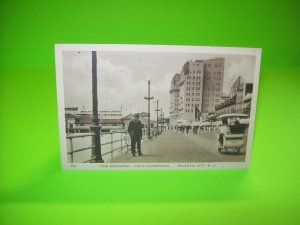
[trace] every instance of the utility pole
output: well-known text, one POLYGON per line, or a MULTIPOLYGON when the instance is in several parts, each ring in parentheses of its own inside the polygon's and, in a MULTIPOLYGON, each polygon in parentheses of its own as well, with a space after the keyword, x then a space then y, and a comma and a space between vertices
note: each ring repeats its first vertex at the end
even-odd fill
POLYGON ((161 116, 160 126, 161 124, 161 134, 162 132, 162 115, 163 117, 162 111, 162 107, 160 111, 161 111, 160 118, 161 116))
POLYGON ((164 127, 164 114, 163 112, 162 125, 163 123, 163 129, 164 127))
POLYGON ((158 119, 158 111, 159 113, 160 109, 158 109, 158 99, 157 101, 157 108, 155 110, 157 113, 157 135, 159 132, 158 119))
POLYGON ((93 116, 92 118, 93 126, 91 126, 91 129, 94 134, 94 136, 92 140, 92 144, 93 142, 95 146, 92 152, 92 156, 95 156, 95 162, 98 163, 102 163, 104 162, 102 158, 101 151, 101 138, 100 140, 101 127, 99 126, 98 107, 97 88, 97 53, 96 51, 92 51, 92 94, 93 116))
POLYGON ((148 97, 144 97, 147 101, 148 99, 148 136, 147 134, 149 140, 151 138, 150 135, 150 102, 152 98, 153 100, 153 97, 150 97, 150 86, 151 82, 149 78, 148 81, 148 97))

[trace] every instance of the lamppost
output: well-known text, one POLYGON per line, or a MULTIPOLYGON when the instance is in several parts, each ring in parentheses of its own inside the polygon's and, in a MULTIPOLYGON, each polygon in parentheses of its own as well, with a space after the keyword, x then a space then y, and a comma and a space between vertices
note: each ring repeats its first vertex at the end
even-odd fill
POLYGON ((150 89, 151 81, 149 76, 148 79, 148 97, 144 97, 144 99, 148 100, 148 132, 147 136, 149 140, 151 138, 150 135, 150 102, 152 98, 153 100, 153 97, 150 97, 150 89))
POLYGON ((161 116, 160 126, 161 124, 161 134, 162 132, 162 117, 163 119, 162 115, 163 117, 162 109, 162 107, 160 111, 161 111, 160 118, 161 116))
POLYGON ((157 113, 157 135, 159 132, 158 119, 158 111, 159 113, 160 109, 158 109, 158 99, 157 101, 157 108, 155 110, 157 113))
POLYGON ((162 120, 163 128, 164 130, 164 112, 163 114, 162 120))
POLYGON ((91 129, 94 134, 93 139, 93 143, 95 144, 95 148, 93 149, 92 153, 95 157, 95 162, 98 163, 102 163, 104 162, 102 158, 101 151, 101 138, 100 140, 101 127, 99 126, 99 122, 100 120, 98 116, 98 107, 97 88, 97 53, 96 51, 92 51, 92 93, 93 113, 93 118, 92 116, 93 125, 91 129))

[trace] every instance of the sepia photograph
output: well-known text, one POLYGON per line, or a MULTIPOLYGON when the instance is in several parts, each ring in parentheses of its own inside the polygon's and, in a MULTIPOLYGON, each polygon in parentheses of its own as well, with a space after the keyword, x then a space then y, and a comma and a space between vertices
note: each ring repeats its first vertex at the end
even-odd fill
POLYGON ((60 140, 62 167, 68 169, 122 170, 209 169, 229 169, 248 168, 250 163, 257 97, 261 54, 261 49, 255 48, 148 45, 117 45, 57 44, 55 48, 56 66, 57 94, 60 140))

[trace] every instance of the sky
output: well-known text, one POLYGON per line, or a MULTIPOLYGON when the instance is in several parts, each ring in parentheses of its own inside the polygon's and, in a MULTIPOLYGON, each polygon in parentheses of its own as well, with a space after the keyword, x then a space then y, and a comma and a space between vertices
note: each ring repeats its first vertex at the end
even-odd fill
MULTIPOLYGON (((255 60, 255 56, 226 55, 185 53, 151 52, 97 52, 98 101, 98 106, 99 110, 123 110, 123 117, 131 113, 142 112, 147 112, 148 102, 143 98, 148 96, 148 80, 150 79, 151 83, 150 90, 150 96, 155 97, 151 102, 150 112, 151 118, 156 119, 156 113, 157 99, 160 107, 164 113, 165 117, 169 117, 170 96, 169 91, 172 78, 176 73, 180 73, 184 63, 190 60, 203 59, 209 59, 217 57, 225 57, 223 93, 229 93, 230 87, 239 75, 243 78, 245 82, 253 82, 255 60)), ((76 51, 65 51, 63 54, 63 67, 64 95, 65 107, 79 107, 79 110, 92 110, 92 53, 89 51, 80 52, 76 51)))

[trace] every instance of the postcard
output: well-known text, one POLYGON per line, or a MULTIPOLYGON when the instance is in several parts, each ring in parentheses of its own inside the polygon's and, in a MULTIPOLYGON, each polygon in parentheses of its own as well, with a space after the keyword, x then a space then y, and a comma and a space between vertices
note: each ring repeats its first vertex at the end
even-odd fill
POLYGON ((70 170, 191 170, 248 168, 250 163, 252 147, 259 78, 261 55, 261 48, 214 47, 196 46, 145 45, 83 44, 56 44, 55 50, 57 93, 60 145, 62 168, 70 170))

